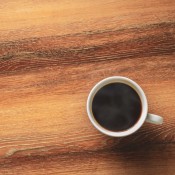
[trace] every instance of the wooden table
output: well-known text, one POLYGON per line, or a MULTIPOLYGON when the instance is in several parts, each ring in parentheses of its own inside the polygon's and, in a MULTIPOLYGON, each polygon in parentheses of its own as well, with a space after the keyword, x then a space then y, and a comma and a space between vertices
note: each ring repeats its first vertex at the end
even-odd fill
POLYGON ((0 175, 75 175, 80 175, 84 174, 91 175, 175 175, 175 53, 175 0, 137 0, 133 1, 129 0, 41 0, 5 0, 0 2, 0 175), (164 116, 164 124, 160 126, 146 124, 137 132, 131 136, 123 138, 112 138, 99 133, 91 124, 86 113, 86 102, 89 91, 101 79, 116 75, 120 75, 129 77, 139 83, 146 93, 149 103, 149 112, 164 116))

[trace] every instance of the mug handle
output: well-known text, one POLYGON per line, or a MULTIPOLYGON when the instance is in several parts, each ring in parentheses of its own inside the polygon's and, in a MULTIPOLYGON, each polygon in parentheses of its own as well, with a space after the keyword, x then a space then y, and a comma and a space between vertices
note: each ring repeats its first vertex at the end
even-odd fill
POLYGON ((162 124, 163 122, 163 118, 160 116, 153 114, 148 113, 147 115, 146 122, 152 123, 155 124, 162 124))

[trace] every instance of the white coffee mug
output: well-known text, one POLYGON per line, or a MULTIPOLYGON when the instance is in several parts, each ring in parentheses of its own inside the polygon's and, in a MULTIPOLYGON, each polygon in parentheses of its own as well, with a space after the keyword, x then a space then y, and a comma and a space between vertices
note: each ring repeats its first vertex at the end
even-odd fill
POLYGON ((89 94, 87 101, 87 110, 88 116, 90 120, 96 129, 97 129, 101 132, 109 136, 118 137, 128 136, 128 135, 132 134, 138 130, 143 124, 145 121, 151 123, 158 124, 162 124, 163 122, 163 118, 157 115, 148 113, 148 106, 147 99, 142 89, 137 83, 130 79, 125 77, 119 76, 113 76, 115 77, 111 77, 104 79, 103 80, 99 82, 94 86, 89 94), (95 95, 102 87, 108 84, 115 83, 117 82, 122 83, 123 83, 130 86, 131 87, 136 91, 140 98, 142 106, 142 110, 141 115, 139 119, 135 125, 128 129, 123 131, 111 131, 106 129, 99 124, 95 119, 92 112, 92 102, 95 95))

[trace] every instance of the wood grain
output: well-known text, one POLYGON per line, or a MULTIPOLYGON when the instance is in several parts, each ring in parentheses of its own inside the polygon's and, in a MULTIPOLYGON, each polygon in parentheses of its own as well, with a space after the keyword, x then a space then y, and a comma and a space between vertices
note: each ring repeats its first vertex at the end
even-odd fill
POLYGON ((144 1, 140 0, 133 1, 96 0, 90 1, 76 0, 48 1, 18 0, 14 1, 6 0, 0 3, 0 122, 0 175, 12 175, 23 174, 27 175, 76 174, 113 175, 117 174, 126 175, 146 175, 161 174, 174 175, 175 171, 175 80, 175 1, 169 0, 144 1), (129 77, 139 83, 144 90, 148 99, 150 112, 155 113, 164 117, 164 124, 160 126, 146 124, 136 133, 125 138, 112 138, 101 134, 91 125, 86 113, 86 102, 89 91, 101 79, 116 75, 120 75, 129 77))

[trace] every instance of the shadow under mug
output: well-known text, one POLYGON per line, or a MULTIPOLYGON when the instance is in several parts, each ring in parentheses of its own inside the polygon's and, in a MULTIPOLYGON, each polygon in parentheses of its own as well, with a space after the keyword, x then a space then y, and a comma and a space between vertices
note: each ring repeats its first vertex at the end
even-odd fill
POLYGON ((115 76, 113 77, 109 77, 97 83, 92 89, 89 94, 87 101, 87 110, 88 116, 91 122, 94 126, 97 129, 101 132, 109 136, 118 137, 128 136, 128 135, 132 134, 138 130, 143 124, 145 121, 150 123, 157 124, 162 124, 163 122, 163 118, 157 115, 148 113, 148 106, 147 99, 142 89, 137 83, 130 79, 125 77, 119 76, 115 76), (106 129, 99 124, 96 120, 93 115, 92 109, 92 105, 93 99, 95 95, 102 87, 112 83, 123 83, 130 86, 131 87, 136 91, 139 96, 141 101, 142 109, 141 115, 139 119, 135 125, 124 131, 111 131, 106 129))

